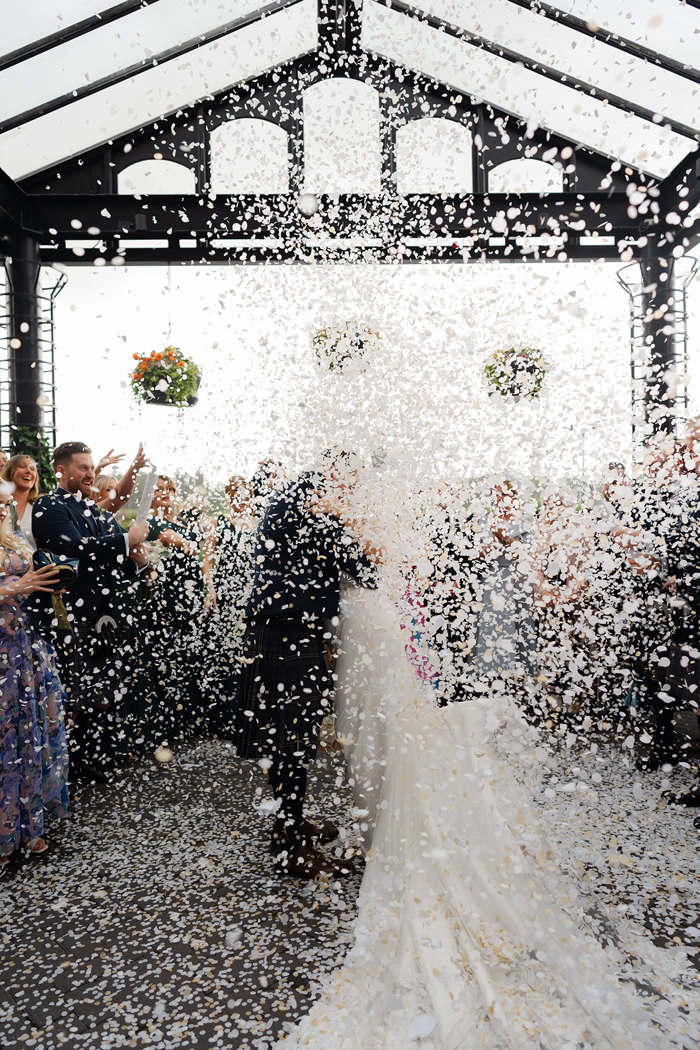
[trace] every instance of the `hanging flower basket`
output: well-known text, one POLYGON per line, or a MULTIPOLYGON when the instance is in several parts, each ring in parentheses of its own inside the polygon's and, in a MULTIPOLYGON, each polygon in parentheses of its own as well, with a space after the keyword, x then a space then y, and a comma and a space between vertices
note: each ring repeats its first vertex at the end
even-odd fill
POLYGON ((499 349, 494 352, 484 367, 484 374, 489 390, 489 395, 497 394, 515 400, 522 398, 532 400, 539 396, 547 371, 547 363, 542 352, 538 349, 531 347, 512 347, 504 350, 499 349))
POLYGON ((379 336, 367 326, 353 321, 328 326, 316 332, 312 339, 312 346, 321 366, 331 370, 341 370, 348 361, 361 358, 378 345, 379 336))
POLYGON ((201 375, 198 367, 193 360, 185 357, 178 347, 168 346, 161 351, 154 351, 148 355, 133 354, 136 364, 131 375, 131 386, 135 399, 142 404, 161 405, 179 407, 194 406, 198 399, 197 394, 201 380, 201 375))

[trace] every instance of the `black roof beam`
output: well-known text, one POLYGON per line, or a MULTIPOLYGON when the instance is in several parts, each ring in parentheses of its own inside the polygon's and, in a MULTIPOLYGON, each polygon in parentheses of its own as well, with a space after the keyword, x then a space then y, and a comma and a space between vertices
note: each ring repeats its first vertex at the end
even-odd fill
MULTIPOLYGON (((313 246, 309 244, 217 246, 202 244, 196 247, 130 248, 122 243, 116 256, 122 265, 246 265, 342 263, 361 263, 366 262, 388 264, 445 263, 467 264, 471 262, 494 261, 526 264, 530 262, 562 262, 558 252, 548 253, 544 245, 536 252, 510 241, 503 243, 484 240, 471 246, 439 243, 431 244, 405 244, 394 246, 392 252, 378 246, 313 246)), ((622 245, 590 245, 566 244, 566 262, 607 261, 619 263, 621 250, 625 252, 625 262, 640 258, 643 250, 633 241, 627 241, 622 245)), ((94 266, 97 260, 105 261, 110 257, 103 250, 92 248, 77 256, 71 249, 62 245, 55 248, 42 249, 43 263, 76 266, 94 266)))
POLYGON ((4 70, 41 54, 72 40, 157 2, 157 0, 126 0, 114 6, 37 40, 32 43, 0 57, 0 71, 4 70))
MULTIPOLYGON (((380 195, 344 194, 337 198, 319 195, 319 232, 333 237, 360 236, 367 239, 480 236, 493 233, 491 223, 508 215, 509 236, 566 235, 631 236, 638 232, 639 219, 630 217, 627 195, 623 192, 607 193, 446 194, 380 195)), ((150 197, 123 195, 29 195, 24 196, 26 225, 43 232, 45 239, 91 240, 82 230, 94 228, 100 231, 91 239, 113 236, 134 236, 150 239, 184 237, 282 238, 299 241, 313 234, 299 212, 295 194, 243 195, 218 195, 215 201, 195 195, 161 195, 150 197)))
POLYGON ((157 54, 147 60, 136 63, 119 71, 85 85, 36 107, 11 117, 0 123, 0 134, 26 124, 35 119, 70 105, 74 102, 116 85, 154 66, 171 60, 178 59, 206 44, 213 42, 281 11, 297 5, 303 0, 272 0, 262 7, 196 38, 157 54))
MULTIPOLYGON (((630 39, 596 25, 581 18, 563 11, 550 4, 536 0, 508 0, 508 2, 525 9, 611 47, 696 83, 700 83, 700 70, 686 65, 668 56, 662 55, 630 39)), ((688 6, 700 7, 700 2, 685 1, 688 6)))
POLYGON ((695 149, 685 156, 659 185, 659 199, 660 219, 662 223, 666 214, 672 211, 677 213, 680 200, 687 203, 687 208, 683 209, 683 213, 689 213, 700 201, 700 149, 695 149))
POLYGON ((419 9, 404 0, 373 0, 377 3, 421 22, 429 27, 510 62, 521 66, 549 80, 554 81, 600 101, 605 101, 613 107, 654 124, 661 124, 670 128, 678 134, 693 139, 700 139, 700 130, 658 113, 599 87, 544 64, 535 61, 501 44, 494 42, 419 9))
POLYGON ((17 185, 4 170, 0 168, 0 233, 8 234, 22 229, 24 214, 24 203, 27 199, 27 195, 17 185))

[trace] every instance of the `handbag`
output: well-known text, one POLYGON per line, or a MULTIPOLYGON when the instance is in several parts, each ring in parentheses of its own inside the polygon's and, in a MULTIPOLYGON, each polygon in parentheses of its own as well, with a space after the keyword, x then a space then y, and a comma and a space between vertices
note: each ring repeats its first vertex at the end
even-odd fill
POLYGON ((79 559, 63 558, 45 550, 36 550, 32 558, 33 568, 38 569, 50 565, 57 566, 58 574, 53 582, 47 585, 53 590, 61 590, 71 585, 77 579, 79 566, 79 559))

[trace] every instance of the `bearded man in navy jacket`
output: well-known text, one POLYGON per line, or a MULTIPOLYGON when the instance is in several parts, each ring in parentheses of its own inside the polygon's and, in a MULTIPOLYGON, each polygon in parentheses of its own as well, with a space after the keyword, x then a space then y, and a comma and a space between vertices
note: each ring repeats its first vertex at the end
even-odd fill
POLYGON ((352 866, 327 857, 316 847, 338 835, 338 829, 330 823, 320 830, 303 818, 308 766, 315 756, 323 716, 332 710, 333 694, 332 645, 339 620, 339 577, 342 570, 364 586, 376 587, 375 552, 370 543, 358 540, 338 509, 344 492, 355 482, 345 456, 331 457, 325 474, 304 474, 271 497, 258 529, 254 556, 255 570, 253 585, 246 611, 247 625, 243 643, 243 664, 237 712, 237 744, 239 756, 263 762, 279 808, 272 835, 271 847, 278 872, 308 879, 320 873, 347 874, 352 866))
POLYGON ((54 492, 40 497, 35 503, 32 518, 32 530, 38 548, 50 551, 55 557, 79 560, 78 577, 62 596, 71 630, 68 636, 60 630, 51 606, 45 602, 34 604, 34 616, 51 627, 56 638, 60 674, 69 696, 71 762, 73 773, 86 779, 103 779, 111 764, 113 713, 120 690, 119 659, 112 615, 112 595, 115 583, 121 578, 133 577, 148 565, 148 556, 143 545, 149 526, 132 524, 127 533, 122 530, 113 515, 100 509, 93 500, 95 472, 91 451, 83 442, 68 442, 55 449, 52 462, 59 484, 54 492))

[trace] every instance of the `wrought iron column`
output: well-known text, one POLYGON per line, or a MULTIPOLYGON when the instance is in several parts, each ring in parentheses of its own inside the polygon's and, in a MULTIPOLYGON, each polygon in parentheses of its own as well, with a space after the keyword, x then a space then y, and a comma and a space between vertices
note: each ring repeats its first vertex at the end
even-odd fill
POLYGON ((39 240, 32 234, 24 232, 17 235, 12 244, 12 255, 6 262, 8 282, 9 351, 8 353, 10 426, 30 428, 38 433, 41 429, 43 417, 41 404, 42 382, 40 327, 41 315, 39 299, 40 257, 39 240))
POLYGON ((673 258, 649 254, 640 260, 642 282, 641 299, 642 333, 646 359, 644 400, 645 404, 645 416, 650 434, 672 434, 675 430, 675 392, 676 386, 675 323, 673 273, 673 258))

